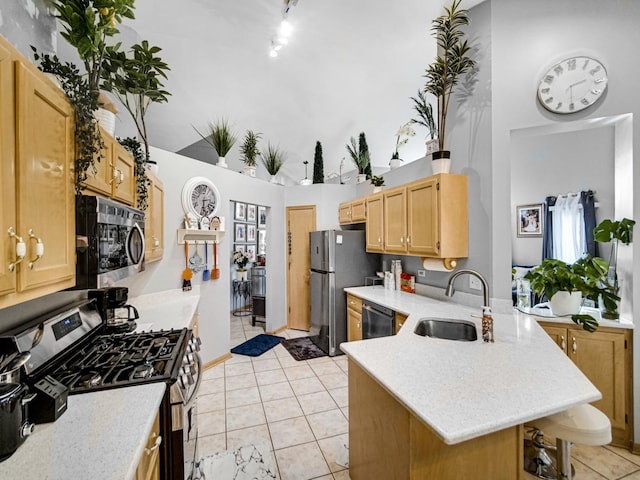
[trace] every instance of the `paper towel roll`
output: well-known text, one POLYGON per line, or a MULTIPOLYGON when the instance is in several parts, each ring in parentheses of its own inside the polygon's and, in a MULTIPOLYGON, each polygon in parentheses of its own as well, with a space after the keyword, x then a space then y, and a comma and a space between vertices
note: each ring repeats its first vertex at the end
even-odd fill
POLYGON ((422 258, 422 264, 425 270, 448 272, 451 271, 455 268, 457 263, 456 259, 451 259, 447 258, 443 259, 431 258, 422 258))

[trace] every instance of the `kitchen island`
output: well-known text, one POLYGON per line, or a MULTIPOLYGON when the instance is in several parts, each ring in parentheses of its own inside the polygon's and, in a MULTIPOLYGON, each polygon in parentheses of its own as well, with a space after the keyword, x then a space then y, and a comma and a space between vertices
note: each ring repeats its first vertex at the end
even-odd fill
POLYGON ((512 480, 522 476, 522 424, 599 398, 601 394, 566 356, 557 347, 532 317, 520 313, 494 315, 495 343, 453 341, 416 335, 414 329, 419 319, 425 317, 453 318, 473 321, 480 333, 480 310, 412 294, 388 290, 378 286, 346 288, 347 292, 409 315, 398 335, 342 344, 341 348, 349 356, 350 456, 350 475, 353 480, 369 478, 486 478, 512 480))

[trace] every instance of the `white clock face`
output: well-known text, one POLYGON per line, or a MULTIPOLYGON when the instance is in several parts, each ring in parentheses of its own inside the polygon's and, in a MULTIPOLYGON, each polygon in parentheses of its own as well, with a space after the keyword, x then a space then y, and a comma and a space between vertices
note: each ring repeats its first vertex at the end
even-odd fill
POLYGON ((607 87, 608 79, 605 67, 597 60, 582 56, 575 56, 564 60, 551 67, 540 81, 537 92, 538 100, 548 110, 555 113, 568 114, 580 111, 595 103, 603 94, 607 87))
POLYGON ((220 195, 216 187, 210 180, 205 177, 193 177, 186 182, 183 188, 182 195, 182 202, 185 213, 190 213, 194 214, 199 218, 207 217, 212 218, 215 214, 218 208, 220 200, 220 195))

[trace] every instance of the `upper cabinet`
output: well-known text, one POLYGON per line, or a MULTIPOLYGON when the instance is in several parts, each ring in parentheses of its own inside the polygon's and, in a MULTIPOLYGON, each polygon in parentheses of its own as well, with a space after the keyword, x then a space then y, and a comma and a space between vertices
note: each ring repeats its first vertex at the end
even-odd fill
POLYGON ((0 36, 0 109, 2 166, 0 170, 0 183, 2 190, 0 245, 3 252, 3 261, 0 267, 0 309, 12 305, 73 286, 75 281, 74 149, 74 117, 73 108, 64 93, 52 83, 4 39, 0 36))
POLYGON ((346 202, 339 205, 339 223, 344 224, 361 223, 366 221, 366 198, 362 198, 350 202, 346 202))
POLYGON ((366 251, 380 253, 384 252, 384 232, 383 228, 384 224, 384 202, 382 193, 378 193, 366 197, 366 251))
POLYGON ((162 259, 164 247, 164 187, 161 181, 154 175, 150 172, 146 172, 150 181, 148 190, 149 194, 147 202, 148 206, 145 212, 145 261, 148 263, 162 259))

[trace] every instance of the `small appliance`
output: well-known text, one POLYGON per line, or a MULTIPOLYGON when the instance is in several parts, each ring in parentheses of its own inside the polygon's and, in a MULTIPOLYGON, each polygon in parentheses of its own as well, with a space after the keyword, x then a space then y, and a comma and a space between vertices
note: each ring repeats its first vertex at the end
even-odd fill
POLYGON ((97 309, 109 330, 115 333, 126 333, 135 330, 137 325, 135 321, 139 318, 138 310, 133 306, 127 304, 128 296, 128 287, 109 287, 96 290, 90 290, 88 293, 88 299, 95 299, 97 309))
POLYGON ((29 421, 28 408, 28 403, 35 398, 35 394, 29 392, 28 388, 25 384, 8 383, 0 384, 0 462, 10 457, 34 430, 34 424, 29 421))

